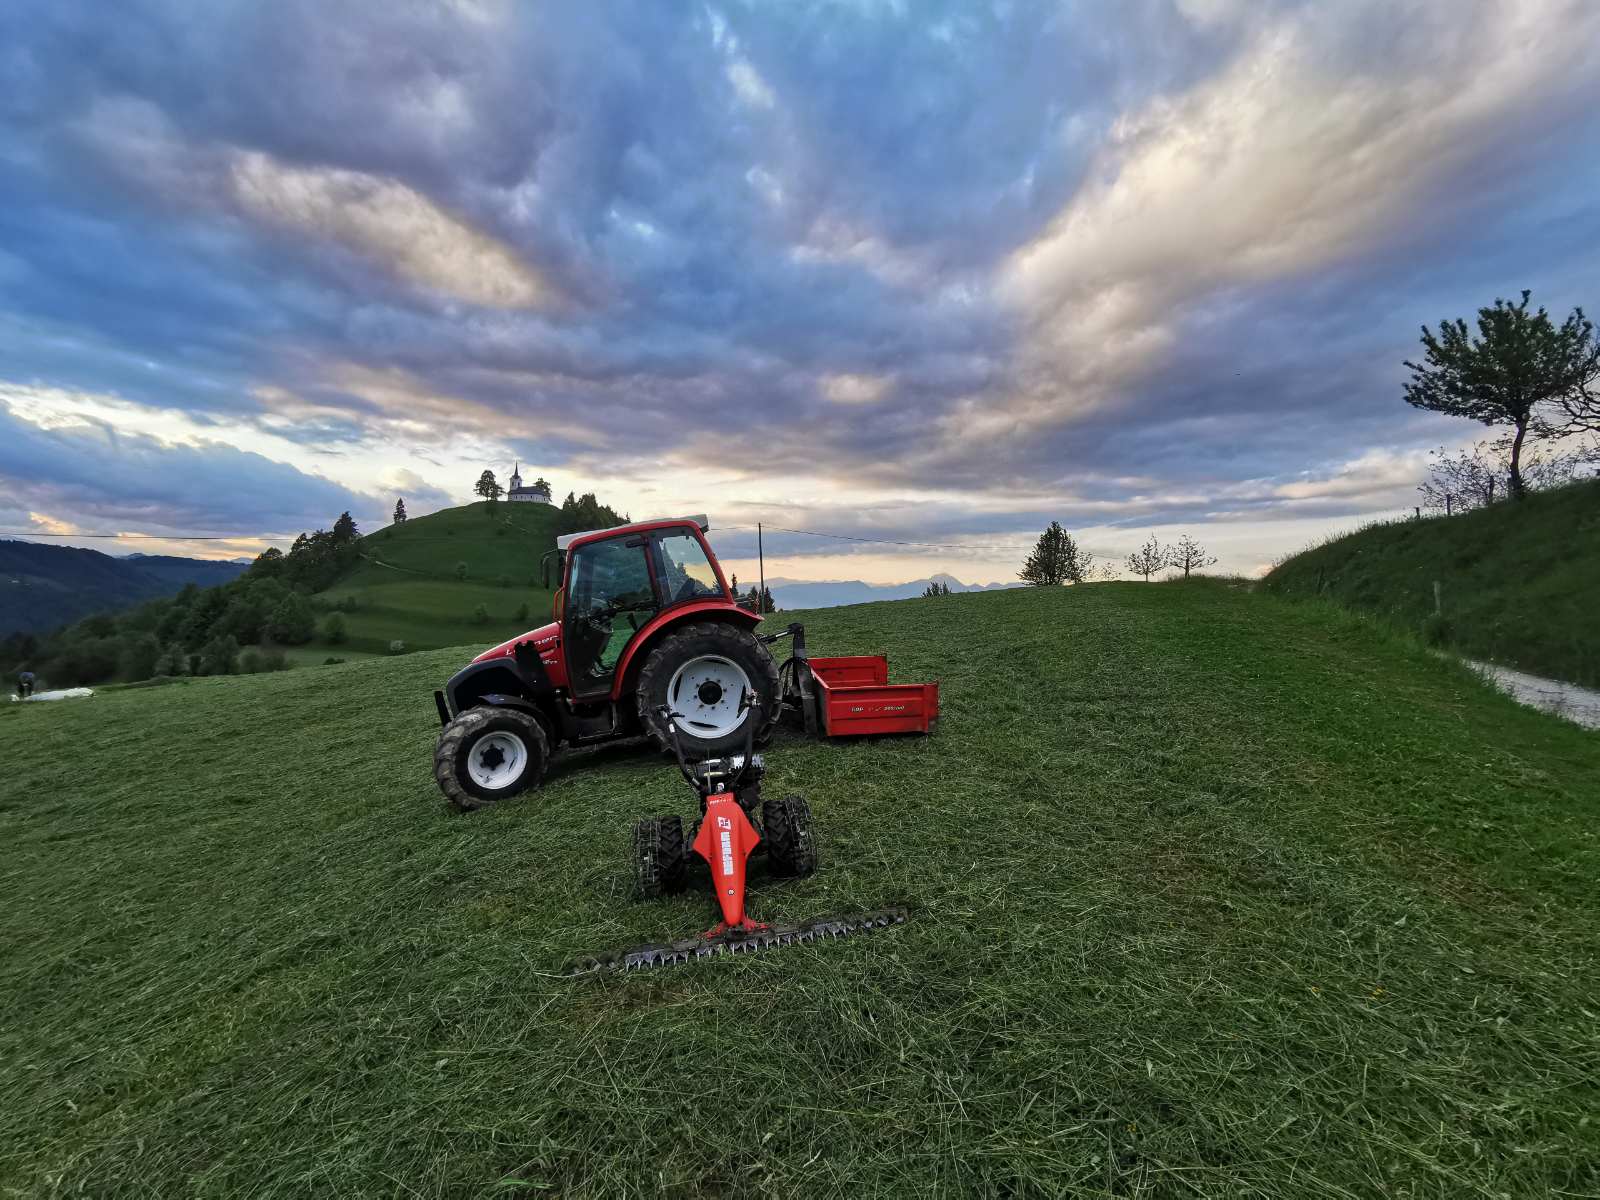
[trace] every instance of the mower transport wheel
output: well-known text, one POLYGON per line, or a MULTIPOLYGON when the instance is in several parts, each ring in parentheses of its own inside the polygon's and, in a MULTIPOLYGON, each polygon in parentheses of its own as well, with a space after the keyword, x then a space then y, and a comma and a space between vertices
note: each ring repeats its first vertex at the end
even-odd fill
POLYGON ((460 811, 473 811, 542 783, 550 757, 549 741, 539 721, 531 715, 514 709, 474 707, 461 712, 445 727, 435 748, 434 777, 450 806, 460 811))
POLYGON ((675 721, 683 750, 692 759, 712 757, 743 747, 747 723, 756 719, 755 741, 758 746, 769 740, 780 713, 778 669, 767 647, 752 632, 721 622, 703 622, 673 633, 652 650, 638 678, 636 693, 640 722, 663 752, 672 752, 669 734, 656 709, 665 706, 683 715, 675 721), (753 689, 763 701, 760 710, 737 711, 742 692, 753 689))
POLYGON ((682 890, 687 865, 682 820, 677 815, 641 819, 634 826, 634 861, 636 886, 640 898, 653 899, 682 890))
POLYGON ((810 809, 805 799, 796 794, 766 801, 762 808, 762 827, 770 865, 775 874, 804 877, 813 874, 817 864, 810 809))

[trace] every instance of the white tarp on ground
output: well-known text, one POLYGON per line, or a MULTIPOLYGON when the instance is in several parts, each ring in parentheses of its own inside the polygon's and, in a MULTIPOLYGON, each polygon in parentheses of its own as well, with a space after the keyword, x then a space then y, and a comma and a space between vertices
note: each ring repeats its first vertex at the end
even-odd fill
MULTIPOLYGON (((93 695, 92 689, 81 687, 38 692, 29 697, 27 702, 69 699, 89 697, 93 695)), ((10 698, 14 703, 20 701, 21 697, 14 692, 10 698)))

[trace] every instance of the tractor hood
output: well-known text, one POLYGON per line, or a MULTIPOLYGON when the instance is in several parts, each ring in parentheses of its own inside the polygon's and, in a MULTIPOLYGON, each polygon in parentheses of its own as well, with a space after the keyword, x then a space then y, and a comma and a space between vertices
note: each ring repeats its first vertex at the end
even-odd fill
POLYGON ((559 625, 553 622, 528 632, 514 637, 476 656, 472 661, 478 663, 501 658, 513 657, 516 645, 531 640, 543 656, 549 654, 559 638, 559 625))

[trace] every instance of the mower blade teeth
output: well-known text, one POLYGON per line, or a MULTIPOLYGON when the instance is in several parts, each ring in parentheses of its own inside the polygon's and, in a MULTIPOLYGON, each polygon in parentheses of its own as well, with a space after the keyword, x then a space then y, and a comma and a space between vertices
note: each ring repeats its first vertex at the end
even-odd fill
POLYGON ((576 977, 618 971, 626 973, 639 972, 666 966, 682 965, 724 955, 745 955, 823 940, 835 940, 861 933, 868 933, 905 923, 908 918, 905 908, 897 907, 842 916, 816 918, 796 925, 776 925, 767 930, 743 934, 726 934, 710 940, 696 938, 665 944, 650 944, 623 951, 582 957, 574 961, 565 974, 576 977))

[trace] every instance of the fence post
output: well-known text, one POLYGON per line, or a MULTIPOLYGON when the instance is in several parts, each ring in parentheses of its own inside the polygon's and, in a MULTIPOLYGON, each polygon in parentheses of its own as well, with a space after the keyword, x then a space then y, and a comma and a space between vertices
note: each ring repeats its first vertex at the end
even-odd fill
POLYGON ((1436 580, 1433 583, 1434 607, 1434 615, 1440 615, 1442 612, 1442 586, 1440 581, 1436 580))

